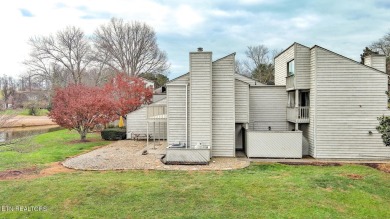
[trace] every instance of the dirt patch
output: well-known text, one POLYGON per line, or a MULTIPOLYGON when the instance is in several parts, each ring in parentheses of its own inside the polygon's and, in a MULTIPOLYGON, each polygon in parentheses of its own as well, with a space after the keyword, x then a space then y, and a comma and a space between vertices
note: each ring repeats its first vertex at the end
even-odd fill
POLYGON ((342 164, 340 163, 322 162, 279 162, 277 163, 288 165, 300 165, 317 166, 342 166, 342 164))
POLYGON ((357 180, 365 178, 364 177, 364 176, 357 174, 345 174, 343 175, 350 179, 357 180))
POLYGON ((26 179, 31 179, 53 175, 59 173, 70 172, 74 172, 75 170, 64 167, 60 162, 56 162, 52 163, 47 167, 41 170, 36 167, 32 167, 18 170, 8 170, 0 172, 0 181, 5 180, 26 179))
POLYGON ((388 173, 390 173, 390 163, 365 163, 361 165, 363 165, 368 166, 375 169, 388 173))
POLYGON ((53 125, 57 125, 56 123, 51 120, 48 116, 21 116, 19 115, 14 117, 8 121, 6 126, 3 127, 27 127, 34 126, 53 125))
POLYGON ((76 171, 75 170, 64 167, 60 162, 54 162, 56 163, 52 163, 49 167, 44 169, 40 171, 39 175, 42 176, 46 176, 53 175, 59 173, 72 172, 76 171))
POLYGON ((332 192, 333 190, 333 188, 331 187, 327 187, 322 189, 328 192, 332 192))
POLYGON ((23 177, 26 176, 35 175, 39 173, 39 169, 36 167, 29 167, 31 168, 26 168, 18 170, 11 170, 1 171, 0 174, 0 180, 14 179, 18 179, 23 177))

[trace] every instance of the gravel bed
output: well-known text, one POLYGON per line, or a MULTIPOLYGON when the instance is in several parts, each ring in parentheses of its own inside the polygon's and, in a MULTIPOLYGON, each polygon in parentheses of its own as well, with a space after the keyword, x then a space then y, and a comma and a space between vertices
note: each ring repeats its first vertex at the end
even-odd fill
POLYGON ((122 170, 126 169, 161 170, 228 170, 244 168, 249 166, 249 160, 244 158, 212 158, 209 165, 165 165, 160 161, 161 157, 165 154, 166 142, 162 140, 159 145, 157 141, 155 146, 150 142, 148 147, 145 141, 122 140, 92 151, 66 160, 62 163, 65 167, 82 170, 122 170), (145 150, 147 151, 147 155, 142 155, 145 150))

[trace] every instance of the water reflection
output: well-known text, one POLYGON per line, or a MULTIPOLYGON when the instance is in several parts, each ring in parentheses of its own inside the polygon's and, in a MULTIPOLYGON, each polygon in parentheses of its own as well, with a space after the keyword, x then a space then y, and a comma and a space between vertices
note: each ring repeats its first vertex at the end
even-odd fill
POLYGON ((57 125, 49 125, 45 126, 42 126, 26 127, 6 128, 0 129, 0 142, 4 142, 28 136, 40 134, 48 132, 55 131, 62 129, 62 128, 57 125))

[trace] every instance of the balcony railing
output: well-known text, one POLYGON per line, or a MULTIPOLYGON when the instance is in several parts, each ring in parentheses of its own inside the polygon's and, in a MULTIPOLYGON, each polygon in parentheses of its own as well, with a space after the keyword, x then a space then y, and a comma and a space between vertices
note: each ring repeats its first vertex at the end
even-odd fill
POLYGON ((291 76, 286 77, 286 90, 291 90, 295 89, 295 76, 293 75, 289 75, 291 76))
POLYGON ((291 122, 298 123, 309 123, 310 119, 309 120, 310 116, 309 113, 310 107, 306 106, 305 107, 301 107, 287 108, 287 120, 291 122))

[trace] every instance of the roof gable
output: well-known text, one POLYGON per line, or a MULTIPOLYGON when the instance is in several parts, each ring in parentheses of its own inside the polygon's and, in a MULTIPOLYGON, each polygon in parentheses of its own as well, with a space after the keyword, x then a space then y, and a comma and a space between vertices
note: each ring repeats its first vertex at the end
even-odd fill
POLYGON ((317 45, 315 45, 309 49, 311 50, 315 48, 318 48, 333 54, 350 61, 358 65, 363 66, 372 70, 374 70, 380 73, 387 75, 386 73, 375 68, 362 64, 361 63, 356 61, 352 59, 337 53, 322 47, 317 45))

